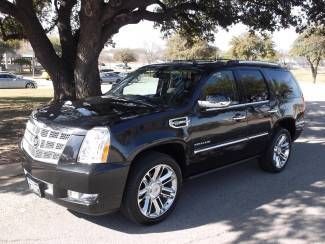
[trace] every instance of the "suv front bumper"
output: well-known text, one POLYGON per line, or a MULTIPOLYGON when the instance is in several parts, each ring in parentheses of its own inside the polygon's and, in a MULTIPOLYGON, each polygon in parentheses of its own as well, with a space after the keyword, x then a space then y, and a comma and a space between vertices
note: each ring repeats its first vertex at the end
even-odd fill
POLYGON ((51 200, 71 210, 89 215, 103 215, 118 210, 120 207, 127 178, 129 167, 128 165, 111 163, 103 164, 89 164, 89 165, 73 163, 69 164, 60 164, 54 165, 33 160, 27 155, 25 155, 26 160, 22 164, 25 174, 29 181, 30 187, 31 184, 39 190, 38 195, 51 200), (72 198, 68 191, 83 194, 87 194, 93 197, 90 201, 85 201, 81 199, 72 198))

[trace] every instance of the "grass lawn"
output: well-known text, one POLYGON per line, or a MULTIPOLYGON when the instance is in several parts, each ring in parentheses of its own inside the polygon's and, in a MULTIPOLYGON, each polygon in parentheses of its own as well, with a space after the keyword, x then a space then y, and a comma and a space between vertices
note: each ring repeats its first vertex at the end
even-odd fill
POLYGON ((21 162, 21 156, 18 149, 18 143, 22 136, 25 126, 26 121, 32 110, 37 107, 41 105, 50 101, 53 95, 53 89, 44 89, 0 89, 0 164, 6 164, 10 163, 21 162))
MULTIPOLYGON (((291 70, 291 71, 299 82, 313 82, 312 74, 310 70, 311 69, 294 69, 296 70, 291 70)), ((320 68, 319 71, 317 78, 317 83, 325 83, 325 68, 320 68)))

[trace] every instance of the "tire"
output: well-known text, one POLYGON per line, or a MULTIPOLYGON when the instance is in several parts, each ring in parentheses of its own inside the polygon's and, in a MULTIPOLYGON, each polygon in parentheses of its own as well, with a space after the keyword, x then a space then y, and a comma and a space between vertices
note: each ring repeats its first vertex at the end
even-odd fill
POLYGON ((25 87, 28 88, 35 88, 35 85, 34 84, 29 82, 30 83, 27 83, 25 87))
POLYGON ((262 169, 268 172, 277 173, 278 173, 284 170, 290 158, 291 153, 292 141, 289 131, 283 128, 279 128, 275 133, 265 153, 261 159, 259 160, 259 164, 262 169))
POLYGON ((134 166, 130 170, 127 185, 124 194, 121 210, 124 215, 135 223, 147 225, 157 224, 166 218, 174 209, 180 193, 182 182, 182 178, 181 169, 174 159, 169 156, 168 155, 156 152, 152 152, 145 155, 134 162, 134 166), (157 172, 157 178, 155 176, 157 172), (166 177, 170 175, 172 177, 166 177))

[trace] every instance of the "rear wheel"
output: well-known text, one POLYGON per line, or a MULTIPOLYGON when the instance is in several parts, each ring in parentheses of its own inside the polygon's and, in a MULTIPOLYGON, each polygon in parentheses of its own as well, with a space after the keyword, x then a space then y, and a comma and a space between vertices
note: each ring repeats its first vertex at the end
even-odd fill
POLYGON ((161 222, 164 219, 173 211, 180 192, 182 181, 181 171, 175 160, 169 156, 158 152, 153 152, 146 155, 135 162, 135 166, 131 170, 123 200, 122 207, 122 211, 125 215, 136 223, 145 224, 153 224, 161 222))
POLYGON ((34 84, 29 82, 30 83, 27 83, 25 87, 28 88, 35 88, 35 85, 34 84))
POLYGON ((291 152, 291 148, 292 144, 291 136, 288 130, 284 129, 285 128, 280 128, 274 135, 268 148, 264 155, 260 160, 259 163, 261 168, 266 171, 275 173, 280 172, 285 168, 289 160, 291 152))

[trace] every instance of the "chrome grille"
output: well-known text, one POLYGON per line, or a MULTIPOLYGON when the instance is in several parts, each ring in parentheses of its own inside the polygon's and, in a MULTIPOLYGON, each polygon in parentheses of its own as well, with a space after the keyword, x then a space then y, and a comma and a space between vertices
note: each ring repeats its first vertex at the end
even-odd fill
POLYGON ((71 135, 71 134, 50 128, 44 124, 38 122, 34 120, 29 120, 27 123, 25 132, 24 137, 22 141, 22 146, 29 156, 38 161, 55 164, 57 164, 60 157, 71 135))

